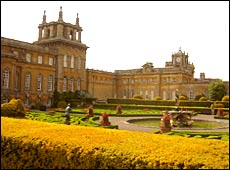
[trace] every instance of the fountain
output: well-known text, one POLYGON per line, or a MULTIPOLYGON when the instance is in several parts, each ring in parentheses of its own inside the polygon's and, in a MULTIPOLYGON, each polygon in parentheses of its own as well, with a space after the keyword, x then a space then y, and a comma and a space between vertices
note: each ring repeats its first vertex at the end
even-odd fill
POLYGON ((180 111, 179 104, 180 102, 179 101, 178 90, 176 90, 176 95, 175 93, 176 99, 176 111, 170 111, 168 112, 170 116, 171 121, 170 119, 171 126, 176 127, 190 126, 192 125, 194 121, 190 118, 193 116, 193 112, 191 111, 184 111, 184 110, 182 107, 180 111))

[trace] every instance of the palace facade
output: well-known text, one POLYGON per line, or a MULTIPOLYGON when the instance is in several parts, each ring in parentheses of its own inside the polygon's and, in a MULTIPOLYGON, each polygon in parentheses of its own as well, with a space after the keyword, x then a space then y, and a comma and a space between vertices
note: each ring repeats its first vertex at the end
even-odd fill
MULTIPOLYGON (((196 95, 205 95, 208 99, 208 84, 218 79, 205 78, 205 73, 200 73, 200 78, 194 78, 194 74, 195 66, 189 62, 189 56, 180 50, 171 56, 171 61, 165 63, 165 68, 155 68, 153 63, 146 63, 140 68, 128 70, 117 70, 110 72, 86 68, 86 52, 89 47, 85 44, 81 42, 81 34, 83 30, 79 23, 79 17, 77 15, 75 24, 68 23, 64 22, 62 8, 60 8, 58 21, 46 23, 46 19, 45 10, 42 22, 38 27, 38 40, 32 43, 24 42, 12 39, 1 37, 1 103, 8 102, 12 97, 21 98, 24 102, 28 106, 40 101, 48 107, 52 105, 52 97, 55 90, 59 92, 66 92, 85 91, 89 93, 91 97, 95 97, 99 99, 116 98, 131 98, 136 94, 140 94, 146 99, 154 99, 155 96, 160 96, 165 100, 167 99, 174 100, 176 91, 180 94, 186 95, 190 99, 194 99, 196 95)), ((224 85, 229 89, 229 83, 227 80, 224 85)), ((229 96, 229 90, 226 92, 229 96)))

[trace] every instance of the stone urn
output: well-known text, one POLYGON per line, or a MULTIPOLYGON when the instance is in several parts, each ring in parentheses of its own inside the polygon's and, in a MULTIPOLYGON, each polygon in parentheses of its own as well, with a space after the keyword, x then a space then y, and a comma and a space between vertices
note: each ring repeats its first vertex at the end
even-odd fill
POLYGON ((170 117, 168 112, 164 112, 163 114, 164 114, 162 118, 161 117, 160 127, 160 131, 161 133, 165 133, 171 131, 172 127, 170 123, 170 117))
POLYGON ((106 112, 102 114, 102 118, 101 125, 105 126, 109 126, 111 123, 109 121, 108 114, 106 112))

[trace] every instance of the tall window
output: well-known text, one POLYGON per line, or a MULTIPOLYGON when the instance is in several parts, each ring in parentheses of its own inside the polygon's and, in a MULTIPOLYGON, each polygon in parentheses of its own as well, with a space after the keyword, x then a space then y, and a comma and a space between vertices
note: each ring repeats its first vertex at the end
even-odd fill
POLYGON ((25 90, 30 90, 31 78, 31 74, 30 73, 26 73, 25 78, 25 90))
POLYGON ((41 91, 42 89, 42 75, 40 73, 37 78, 37 90, 41 91))
POLYGON ((127 92, 125 88, 123 91, 123 98, 126 98, 127 94, 127 92))
POLYGON ((64 58, 64 67, 67 67, 67 55, 65 53, 64 58))
POLYGON ((71 78, 70 81, 70 89, 73 93, 74 91, 74 78, 71 78))
POLYGON ((42 56, 38 56, 38 64, 42 64, 42 58, 43 60, 42 56))
POLYGON ((2 83, 3 88, 8 88, 9 86, 9 69, 7 68, 3 70, 3 85, 2 83))
POLYGON ((51 57, 49 57, 49 62, 48 63, 49 65, 53 65, 53 58, 51 57))
POLYGON ((67 79, 68 78, 64 77, 63 82, 63 92, 66 92, 67 90, 67 79))
POLYGON ((31 54, 27 53, 26 56, 26 60, 27 62, 31 62, 31 54))
POLYGON ((81 80, 82 79, 78 78, 77 83, 77 90, 81 90, 81 80))
POLYGON ((74 68, 74 55, 72 55, 71 58, 71 66, 69 67, 74 68))
POLYGON ((78 69, 81 69, 81 58, 82 57, 78 56, 78 69))
POLYGON ((51 74, 48 78, 48 91, 52 91, 53 89, 53 76, 51 74))

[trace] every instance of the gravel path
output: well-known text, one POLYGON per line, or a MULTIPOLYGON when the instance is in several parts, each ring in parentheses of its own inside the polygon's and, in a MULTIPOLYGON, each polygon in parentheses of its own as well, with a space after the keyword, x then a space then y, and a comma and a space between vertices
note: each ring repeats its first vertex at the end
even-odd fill
MULTIPOLYGON (((157 118, 162 118, 160 117, 153 116, 149 117, 114 117, 110 116, 108 120, 112 123, 110 124, 118 125, 118 129, 123 130, 135 131, 148 132, 152 132, 153 130, 157 130, 161 129, 159 127, 147 126, 138 125, 127 122, 128 120, 137 119, 157 118)), ((192 118, 195 122, 196 119, 201 120, 214 121, 221 122, 223 123, 223 127, 219 128, 212 128, 206 129, 198 128, 194 128, 191 130, 183 128, 173 128, 171 129, 177 131, 175 130, 182 131, 180 130, 199 132, 201 131, 206 132, 229 132, 229 120, 221 119, 216 119, 215 120, 214 115, 198 115, 192 118)))

